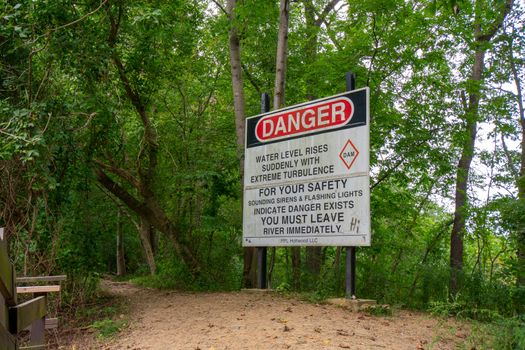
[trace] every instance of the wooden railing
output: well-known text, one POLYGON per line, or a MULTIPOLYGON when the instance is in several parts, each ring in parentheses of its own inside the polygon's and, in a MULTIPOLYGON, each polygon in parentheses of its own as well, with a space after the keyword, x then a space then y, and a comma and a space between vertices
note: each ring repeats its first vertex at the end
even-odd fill
MULTIPOLYGON (((60 293, 61 289, 60 283, 68 278, 66 275, 58 275, 54 276, 45 276, 23 277, 16 277, 16 293, 20 295, 23 294, 32 294, 33 297, 45 296, 49 303, 50 299, 49 295, 51 294, 60 293)), ((46 317, 45 322, 45 329, 48 330, 57 328, 59 323, 57 317, 46 317)), ((51 309, 57 309, 60 302, 59 294, 58 297, 54 298, 57 302, 57 307, 55 308, 51 307, 51 309)))
POLYGON ((0 228, 0 349, 4 350, 15 350, 19 349, 17 338, 17 334, 30 326, 31 332, 30 346, 25 348, 33 350, 40 349, 45 349, 45 318, 47 313, 46 296, 39 296, 20 304, 17 303, 17 296, 15 284, 16 277, 13 265, 10 263, 7 252, 7 244, 4 238, 3 229, 0 228))

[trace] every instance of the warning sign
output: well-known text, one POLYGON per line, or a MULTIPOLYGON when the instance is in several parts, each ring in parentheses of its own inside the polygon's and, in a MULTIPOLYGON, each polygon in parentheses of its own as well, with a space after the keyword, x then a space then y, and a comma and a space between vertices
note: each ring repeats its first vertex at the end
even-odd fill
POLYGON ((359 154, 359 152, 355 146, 351 141, 352 140, 348 140, 343 149, 339 155, 342 160, 349 170, 351 168, 359 154))
POLYGON ((370 245, 369 172, 369 127, 368 88, 366 88, 253 117, 246 120, 245 187, 244 197, 243 246, 293 246, 318 245, 355 246, 370 245))

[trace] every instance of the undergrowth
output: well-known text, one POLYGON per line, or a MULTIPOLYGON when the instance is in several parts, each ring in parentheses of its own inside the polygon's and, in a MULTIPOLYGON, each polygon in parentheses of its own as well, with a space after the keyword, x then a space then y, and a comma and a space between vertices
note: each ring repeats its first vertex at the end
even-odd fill
POLYGON ((61 316, 66 326, 62 329, 67 333, 69 329, 75 329, 84 330, 91 329, 95 330, 98 337, 103 339, 112 337, 128 324, 125 316, 127 313, 127 308, 124 300, 114 295, 109 294, 102 290, 99 285, 99 279, 94 279, 90 282, 82 285, 89 286, 89 290, 82 291, 73 283, 74 288, 70 288, 66 294, 66 298, 61 316))
POLYGON ((124 320, 114 320, 109 318, 105 318, 105 319, 94 322, 91 326, 91 328, 96 329, 100 338, 104 339, 112 337, 122 330, 128 323, 124 320))
POLYGON ((450 301, 431 302, 429 312, 435 316, 444 317, 454 317, 458 319, 471 321, 472 327, 471 337, 470 341, 475 344, 477 349, 487 349, 512 350, 525 349, 525 314, 510 317, 501 315, 497 311, 473 306, 457 299, 450 301))

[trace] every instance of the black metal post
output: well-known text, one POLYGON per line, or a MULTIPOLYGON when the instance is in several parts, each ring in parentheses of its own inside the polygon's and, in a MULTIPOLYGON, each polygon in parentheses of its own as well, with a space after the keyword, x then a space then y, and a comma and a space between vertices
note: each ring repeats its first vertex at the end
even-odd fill
POLYGON ((355 74, 352 72, 348 72, 345 77, 346 79, 346 90, 349 91, 355 90, 355 74))
POLYGON ((345 290, 345 294, 346 298, 351 299, 355 298, 355 291, 356 287, 355 283, 356 271, 356 254, 355 247, 351 246, 346 248, 346 259, 345 290))
POLYGON ((267 287, 267 248, 265 247, 257 247, 258 262, 257 279, 257 288, 262 289, 266 289, 267 287))
MULTIPOLYGON (((258 269, 257 270, 257 287, 260 289, 267 289, 267 247, 258 247, 257 250, 258 269)), ((270 108, 270 99, 268 93, 263 93, 261 96, 261 113, 269 112, 270 108)))
MULTIPOLYGON (((355 247, 351 246, 346 248, 346 253, 345 276, 345 294, 346 298, 351 299, 355 298, 356 292, 356 254, 355 247)), ((345 77, 346 79, 346 90, 351 91, 355 89, 355 74, 351 72, 347 72, 345 77)))

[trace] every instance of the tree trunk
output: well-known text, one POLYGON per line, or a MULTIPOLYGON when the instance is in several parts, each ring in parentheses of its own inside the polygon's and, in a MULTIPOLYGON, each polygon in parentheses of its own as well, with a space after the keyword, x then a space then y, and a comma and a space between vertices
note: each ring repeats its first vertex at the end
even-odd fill
MULTIPOLYGON (((478 91, 470 93, 469 103, 466 115, 467 120, 465 126, 466 139, 463 145, 461 156, 458 164, 456 178, 455 203, 454 220, 451 233, 450 250, 450 292, 452 296, 458 293, 460 286, 460 281, 463 265, 463 239, 465 228, 467 205, 467 188, 469 175, 475 147, 475 143, 477 132, 477 124, 479 100, 479 87, 478 91)), ((481 72, 483 71, 484 63, 485 50, 477 49, 475 57, 471 80, 479 83, 481 79, 481 72)))
POLYGON ((301 289, 301 260, 300 247, 292 247, 291 250, 292 273, 292 286, 293 290, 298 291, 301 289))
MULTIPOLYGON (((280 15, 279 22, 278 39, 276 57, 276 69, 274 95, 274 109, 278 109, 284 106, 285 89, 286 79, 286 67, 287 57, 288 35, 289 13, 289 0, 280 0, 280 15)), ((300 257, 301 253, 300 247, 291 247, 292 265, 292 285, 295 290, 300 290, 301 265, 301 261, 300 257)))
POLYGON ((243 257, 243 273, 242 286, 245 288, 256 288, 257 284, 257 256, 255 247, 245 247, 243 257))
MULTIPOLYGON (((234 15, 237 2, 236 0, 228 0, 227 3, 226 11, 230 21, 229 40, 229 47, 232 85, 236 131, 237 152, 239 160, 241 188, 244 188, 244 149, 245 127, 245 102, 242 73, 241 56, 241 47, 234 15)), ((256 278, 256 251, 254 247, 244 247, 243 262, 244 265, 242 282, 244 288, 251 288, 255 287, 257 283, 256 278)))
MULTIPOLYGON (((525 108, 523 100, 523 92, 521 84, 521 81, 513 54, 513 50, 512 41, 509 49, 510 57, 510 63, 517 94, 517 100, 519 116, 519 120, 521 129, 521 154, 519 174, 517 179, 518 199, 521 203, 521 207, 525 209, 525 108)), ((517 237, 517 286, 525 288, 525 228, 521 224, 518 228, 517 237)))
MULTIPOLYGON (((338 294, 340 290, 340 286, 343 286, 343 281, 342 274, 343 276, 341 262, 342 251, 342 247, 338 246, 336 249, 333 267, 335 269, 336 291, 338 294)), ((343 293, 345 288, 342 288, 343 293)))
POLYGON ((117 218, 117 239, 116 258, 117 272, 117 276, 122 276, 126 274, 125 260, 124 253, 124 247, 122 227, 122 218, 121 211, 119 208, 117 218))
POLYGON ((317 278, 320 274, 322 258, 322 247, 318 246, 313 246, 309 247, 306 247, 306 256, 305 260, 306 267, 308 271, 313 277, 317 278))
MULTIPOLYGON (((326 17, 339 1, 340 0, 333 0, 328 3, 320 14, 316 17, 316 11, 312 0, 303 0, 306 26, 306 35, 304 48, 305 56, 305 63, 306 67, 310 67, 316 63, 318 55, 318 36, 321 24, 322 24, 326 17)), ((322 263, 321 252, 322 247, 316 246, 306 248, 306 255, 305 257, 307 270, 316 280, 320 273, 322 263)), ((306 81, 307 91, 306 99, 313 100, 317 98, 314 87, 316 86, 316 80, 318 77, 314 75, 309 75, 306 81)))
POLYGON ((274 93, 274 109, 278 109, 284 106, 286 73, 287 57, 289 13, 289 0, 280 0, 280 12, 278 38, 276 56, 276 71, 274 93))
POLYGON ((146 220, 140 219, 139 233, 142 244, 145 257, 147 263, 150 271, 150 275, 155 275, 156 271, 156 267, 154 255, 150 239, 151 237, 151 232, 152 228, 146 220))
POLYGON ((155 255, 157 253, 158 249, 158 239, 156 230, 152 227, 151 226, 150 233, 150 240, 149 238, 151 245, 153 254, 155 255))
POLYGON ((273 287, 273 282, 272 282, 274 267, 275 267, 276 253, 276 247, 271 247, 270 252, 270 259, 268 273, 268 282, 267 280, 268 289, 270 289, 270 291, 273 287))
MULTIPOLYGON (((477 15, 474 24, 475 52, 471 75, 469 83, 472 87, 468 94, 468 101, 465 101, 465 117, 466 121, 464 130, 466 137, 462 147, 462 153, 458 164, 456 178, 455 201, 454 221, 451 233, 450 248, 450 271, 449 292, 451 296, 455 296, 458 292, 461 286, 460 280, 463 266, 463 237, 465 233, 465 225, 468 208, 467 203, 467 187, 471 164, 474 153, 477 130, 477 124, 479 116, 480 91, 482 84, 482 76, 484 69, 484 61, 487 50, 488 44, 497 31, 502 25, 505 18, 512 6, 512 0, 508 0, 502 9, 500 15, 494 22, 489 24, 486 30, 482 31, 481 24, 481 20, 477 15)), ((481 1, 476 1, 476 8, 481 7, 481 1)))
POLYGON ((182 236, 177 228, 166 215, 160 206, 156 201, 156 198, 152 196, 148 197, 146 201, 142 202, 138 200, 131 195, 121 186, 114 181, 98 166, 95 170, 98 182, 118 198, 141 218, 141 220, 146 221, 156 229, 164 234, 171 239, 178 254, 190 270, 192 274, 197 275, 200 271, 200 265, 195 255, 191 250, 187 242, 182 239, 182 236))

